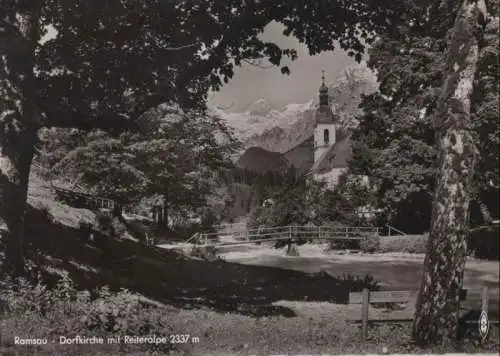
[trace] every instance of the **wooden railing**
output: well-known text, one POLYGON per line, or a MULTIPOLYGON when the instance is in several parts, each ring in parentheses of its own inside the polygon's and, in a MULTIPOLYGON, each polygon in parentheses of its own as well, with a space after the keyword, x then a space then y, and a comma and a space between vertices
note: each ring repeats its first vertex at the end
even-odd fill
POLYGON ((188 241, 197 244, 221 246, 244 244, 270 241, 307 239, 332 240, 362 240, 371 235, 375 234, 379 234, 379 227, 340 227, 318 226, 282 226, 280 227, 267 227, 229 232, 205 233, 200 233, 191 237, 188 241), (228 242, 214 242, 224 237, 232 237, 232 239, 238 241, 228 242))
POLYGON ((405 235, 407 234, 402 231, 390 225, 387 225, 388 231, 388 236, 391 236, 391 232, 394 231, 398 234, 401 235, 405 235))
POLYGON ((58 197, 60 199, 69 202, 73 201, 74 202, 78 201, 81 205, 91 209, 113 209, 116 204, 114 200, 108 198, 102 197, 97 196, 86 193, 76 191, 65 188, 55 186, 52 184, 50 185, 58 197))
POLYGON ((246 227, 246 223, 242 223, 231 223, 215 225, 213 226, 216 230, 221 231, 228 229, 231 230, 236 229, 234 228, 245 229, 246 227))

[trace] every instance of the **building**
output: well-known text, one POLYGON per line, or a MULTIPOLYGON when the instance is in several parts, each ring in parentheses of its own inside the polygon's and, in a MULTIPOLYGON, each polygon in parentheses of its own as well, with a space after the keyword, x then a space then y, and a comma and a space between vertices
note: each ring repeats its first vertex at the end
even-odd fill
POLYGON ((352 144, 350 136, 339 127, 339 117, 334 114, 331 107, 329 97, 328 88, 325 83, 324 72, 322 78, 322 83, 319 89, 319 106, 315 114, 315 126, 313 140, 314 162, 310 171, 314 179, 320 181, 326 181, 328 188, 333 188, 338 182, 340 176, 348 169, 348 162, 352 155, 352 144))

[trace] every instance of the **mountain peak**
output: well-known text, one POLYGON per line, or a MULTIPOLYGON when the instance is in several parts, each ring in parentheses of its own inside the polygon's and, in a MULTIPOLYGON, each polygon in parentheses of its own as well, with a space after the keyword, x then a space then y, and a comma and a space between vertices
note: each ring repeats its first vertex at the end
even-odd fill
POLYGON ((347 81, 347 82, 355 80, 365 80, 371 82, 375 82, 378 80, 372 70, 368 67, 366 62, 360 62, 362 63, 357 63, 349 66, 345 68, 340 73, 336 81, 337 82, 347 81))
MULTIPOLYGON (((231 113, 223 116, 227 121, 228 125, 234 129, 236 134, 246 148, 254 146, 260 147, 271 151, 285 153, 313 135, 315 124, 315 112, 319 104, 317 92, 311 92, 311 98, 307 103, 299 104, 289 104, 279 109, 275 109, 269 102, 262 98, 257 100, 243 113, 231 113)), ((357 126, 357 117, 362 114, 362 110, 359 106, 361 99, 361 94, 369 94, 376 90, 378 85, 375 76, 365 63, 361 63, 346 68, 338 74, 337 78, 333 83, 328 83, 330 102, 333 111, 338 115, 340 128, 347 130, 357 126)))
POLYGON ((266 100, 262 98, 258 98, 253 104, 251 104, 247 111, 250 115, 259 116, 265 116, 269 114, 273 109, 272 105, 266 100))

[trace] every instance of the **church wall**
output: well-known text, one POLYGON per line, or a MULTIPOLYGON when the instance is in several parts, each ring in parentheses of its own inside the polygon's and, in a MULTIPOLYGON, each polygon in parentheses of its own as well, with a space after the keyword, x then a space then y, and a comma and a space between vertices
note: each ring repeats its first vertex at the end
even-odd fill
POLYGON ((335 124, 317 124, 314 133, 314 159, 316 163, 322 155, 322 154, 335 144, 336 140, 336 131, 335 124), (324 132, 325 128, 329 130, 329 143, 325 145, 324 138, 324 132))

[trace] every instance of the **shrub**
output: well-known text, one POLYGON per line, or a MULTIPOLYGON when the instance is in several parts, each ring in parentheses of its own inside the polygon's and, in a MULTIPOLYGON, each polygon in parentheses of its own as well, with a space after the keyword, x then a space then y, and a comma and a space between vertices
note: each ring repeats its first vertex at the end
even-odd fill
POLYGON ((269 218, 269 212, 265 209, 261 207, 257 207, 256 209, 252 211, 247 222, 247 229, 254 230, 252 229, 257 229, 261 226, 265 227, 269 227, 273 225, 272 224, 269 218))
POLYGON ((365 287, 371 291, 380 291, 380 285, 379 281, 375 280, 373 276, 369 275, 365 275, 364 277, 356 276, 349 274, 345 274, 340 278, 340 282, 349 285, 351 291, 356 292, 362 291, 365 287))
POLYGON ((213 246, 193 246, 193 247, 190 254, 192 256, 201 258, 205 259, 209 261, 213 261, 217 259, 216 252, 216 248, 213 246))
POLYGON ((426 253, 426 246, 428 238, 428 234, 423 234, 421 235, 408 235, 386 236, 382 237, 379 250, 381 252, 395 252, 418 253, 426 253))
POLYGON ((328 250, 341 250, 352 249, 356 249, 360 248, 360 242, 355 240, 351 240, 340 239, 336 240, 333 240, 329 242, 328 246, 328 250))
POLYGON ((93 225, 86 221, 87 220, 80 219, 78 223, 79 229, 83 231, 89 231, 93 225))
MULTIPOLYGON (((66 273, 52 289, 40 283, 32 284, 24 280, 10 280, 3 282, 0 288, 0 304, 2 308, 0 316, 3 326, 0 332, 0 348, 10 345, 15 336, 26 335, 56 340, 62 335, 69 338, 79 335, 86 335, 93 334, 103 338, 121 335, 169 335, 173 329, 167 324, 168 316, 161 313, 162 310, 155 306, 145 306, 139 301, 139 297, 126 290, 111 292, 107 286, 97 290, 93 299, 88 291, 77 291, 66 273)), ((158 351, 163 354, 173 348, 171 344, 116 345, 102 346, 109 348, 103 354, 117 354, 118 349, 111 352, 113 348, 120 348, 120 353, 158 351)), ((89 354, 81 350, 84 346, 74 345, 75 349, 65 349, 65 354, 89 354)))
POLYGON ((360 248, 362 252, 369 253, 373 253, 379 251, 381 242, 380 236, 377 234, 371 234, 363 238, 360 242, 360 248))
POLYGON ((500 257, 499 250, 499 240, 498 236, 499 230, 498 226, 487 229, 481 229, 473 230, 470 235, 468 239, 468 245, 469 253, 475 257, 478 258, 498 261, 500 257))
POLYGON ((52 222, 53 218, 51 212, 50 214, 50 209, 48 206, 44 205, 39 209, 39 210, 44 219, 45 220, 51 222, 52 222))
POLYGON ((111 216, 105 213, 101 212, 100 212, 96 214, 96 221, 99 228, 104 231, 111 231, 113 223, 113 220, 111 216))

